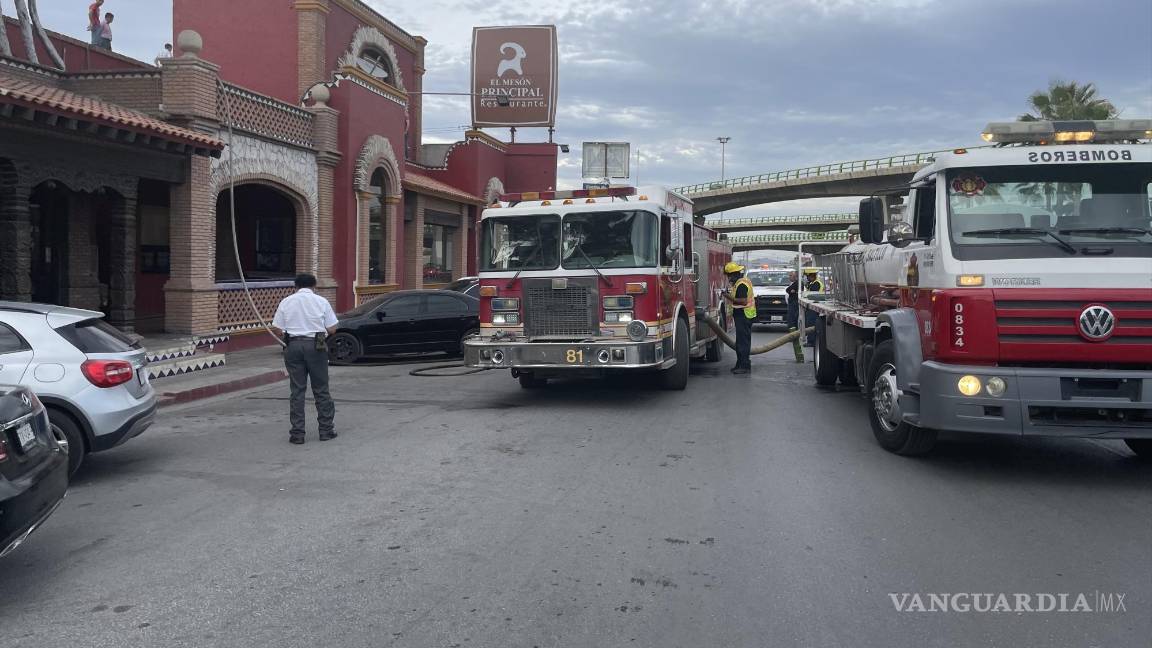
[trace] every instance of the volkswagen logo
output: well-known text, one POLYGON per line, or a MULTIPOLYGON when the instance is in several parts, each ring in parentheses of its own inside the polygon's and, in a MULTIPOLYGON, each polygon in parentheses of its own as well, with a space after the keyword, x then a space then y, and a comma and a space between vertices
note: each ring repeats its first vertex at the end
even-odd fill
POLYGON ((1091 341, 1102 341, 1110 338, 1115 329, 1116 319, 1113 313, 1107 307, 1099 305, 1093 305, 1085 308, 1079 315, 1078 324, 1082 336, 1091 341))
POLYGON ((27 393, 20 393, 20 399, 25 407, 31 407, 31 399, 27 393))

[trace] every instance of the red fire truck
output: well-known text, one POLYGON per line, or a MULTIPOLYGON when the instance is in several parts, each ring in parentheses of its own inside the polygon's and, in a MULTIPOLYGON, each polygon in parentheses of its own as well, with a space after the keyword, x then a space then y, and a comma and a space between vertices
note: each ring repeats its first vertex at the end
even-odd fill
POLYGON ((683 389, 687 383, 690 357, 719 362, 724 344, 698 317, 705 315, 727 325, 719 294, 727 285, 721 268, 731 257, 731 249, 715 232, 693 222, 692 201, 663 188, 612 187, 595 189, 506 194, 482 213, 479 261, 481 334, 464 342, 465 364, 472 367, 508 368, 525 389, 545 386, 549 378, 624 372, 651 372, 666 389, 683 389))
POLYGON ((873 434, 883 448, 901 454, 920 454, 932 448, 938 430, 1019 435, 1043 435, 1123 439, 1140 456, 1152 453, 1152 147, 1152 120, 990 123, 983 137, 997 146, 940 155, 900 191, 863 200, 860 211, 860 241, 816 262, 831 269, 832 295, 801 295, 801 307, 818 315, 814 370, 817 384, 862 384, 873 434))

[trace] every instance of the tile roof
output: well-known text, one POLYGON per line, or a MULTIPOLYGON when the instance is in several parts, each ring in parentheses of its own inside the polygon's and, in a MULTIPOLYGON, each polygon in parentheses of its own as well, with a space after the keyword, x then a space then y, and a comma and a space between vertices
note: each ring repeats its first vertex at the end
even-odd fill
POLYGON ((224 149, 224 143, 214 137, 188 129, 179 127, 122 106, 105 102, 92 96, 82 95, 0 73, 0 101, 13 100, 18 103, 59 113, 149 134, 178 142, 215 150, 224 149))
POLYGON ((411 171, 406 171, 403 178, 403 184, 416 191, 470 204, 485 205, 484 200, 478 197, 440 181, 411 171))

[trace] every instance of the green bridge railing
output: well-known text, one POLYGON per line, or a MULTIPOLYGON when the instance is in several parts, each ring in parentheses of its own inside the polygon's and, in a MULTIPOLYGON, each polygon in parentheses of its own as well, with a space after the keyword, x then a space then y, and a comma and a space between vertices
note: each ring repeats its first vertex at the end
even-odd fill
POLYGON ((792 232, 788 233, 732 236, 728 236, 726 240, 735 248, 757 245, 781 244, 818 243, 840 243, 847 244, 849 240, 849 232, 845 230, 829 232, 792 232))
POLYGON ((678 193, 688 196, 721 189, 745 187, 788 180, 835 175, 860 171, 884 169, 918 165, 922 166, 930 163, 937 154, 954 151, 954 148, 937 151, 892 156, 883 158, 835 163, 743 177, 684 186, 675 189, 678 193))
POLYGON ((775 226, 800 226, 818 224, 852 224, 858 222, 858 213, 853 212, 849 213, 835 213, 812 215, 783 215, 745 218, 715 219, 708 218, 707 225, 716 230, 730 230, 753 229, 758 227, 775 226))

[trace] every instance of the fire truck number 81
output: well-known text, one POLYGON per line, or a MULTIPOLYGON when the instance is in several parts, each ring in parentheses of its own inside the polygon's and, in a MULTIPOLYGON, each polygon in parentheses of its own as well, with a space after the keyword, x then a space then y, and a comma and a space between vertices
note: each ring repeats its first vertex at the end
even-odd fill
POLYGON ((953 344, 955 347, 962 348, 965 346, 964 337, 965 332, 964 325, 964 305, 961 303, 955 303, 953 306, 954 313, 953 317, 954 327, 954 340, 953 344))

